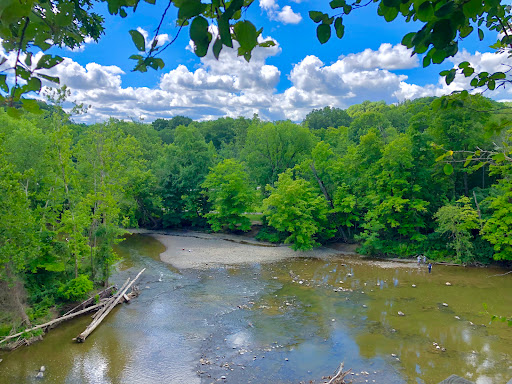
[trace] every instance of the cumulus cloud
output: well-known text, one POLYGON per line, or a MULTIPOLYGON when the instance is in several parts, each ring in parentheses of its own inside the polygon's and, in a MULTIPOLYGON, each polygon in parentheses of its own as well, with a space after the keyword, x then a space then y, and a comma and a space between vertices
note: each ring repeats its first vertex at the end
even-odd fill
MULTIPOLYGON (((180 114, 199 120, 223 117, 251 116, 255 113, 268 120, 289 119, 300 122, 312 109, 328 106, 342 108, 367 100, 384 100, 389 103, 426 96, 438 96, 468 87, 468 80, 458 76, 453 84, 447 87, 442 78, 434 84, 420 85, 411 83, 406 75, 401 71, 418 66, 418 61, 405 47, 383 44, 376 50, 370 49, 340 57, 336 62, 326 64, 315 55, 308 55, 294 65, 289 73, 283 75, 277 66, 268 64, 268 59, 281 53, 281 48, 276 41, 276 46, 268 48, 256 48, 249 63, 237 55, 237 46, 230 48, 224 47, 218 61, 210 50, 195 69, 181 64, 163 74, 155 87, 127 87, 122 84, 124 72, 118 66, 105 66, 95 63, 89 63, 85 66, 67 58, 60 65, 48 70, 47 74, 60 77, 61 85, 66 84, 72 91, 71 100, 91 106, 88 113, 76 119, 85 122, 103 121, 111 117, 123 119, 136 119, 142 117, 149 121, 159 118, 168 118, 180 114), (277 86, 287 78, 288 82, 285 89, 277 86)), ((502 65, 507 59, 506 55, 461 51, 458 55, 450 60, 455 65, 464 60, 471 62, 478 71, 493 72, 509 68, 502 65)), ((507 89, 491 94, 498 99, 512 99, 511 92, 507 89)), ((12 53, 4 65, 12 66, 16 57, 12 53)), ((34 57, 35 63, 42 53, 34 57)), ((272 0, 265 0, 271 6, 272 0)), ((6 54, 0 47, 0 54, 6 54)), ((215 28, 211 31, 216 36, 215 28)))
MULTIPOLYGON (((289 5, 285 5, 281 9, 276 0, 260 0, 259 4, 261 9, 265 11, 270 19, 282 22, 284 24, 297 24, 302 21, 302 17, 299 13, 295 13, 289 5)), ((297 3, 301 0, 293 2, 297 3)))

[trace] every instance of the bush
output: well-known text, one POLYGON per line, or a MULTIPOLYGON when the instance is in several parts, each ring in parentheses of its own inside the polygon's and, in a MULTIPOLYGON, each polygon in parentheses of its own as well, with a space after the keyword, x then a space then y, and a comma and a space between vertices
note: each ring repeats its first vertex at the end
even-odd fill
POLYGON ((85 275, 80 275, 76 278, 71 280, 67 283, 59 288, 59 295, 67 300, 76 301, 82 300, 86 298, 88 292, 93 289, 93 282, 85 275))

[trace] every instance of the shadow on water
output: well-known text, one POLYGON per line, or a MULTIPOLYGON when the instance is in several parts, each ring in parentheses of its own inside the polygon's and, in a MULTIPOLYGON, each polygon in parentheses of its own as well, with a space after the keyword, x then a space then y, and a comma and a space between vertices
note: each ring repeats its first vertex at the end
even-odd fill
POLYGON ((481 313, 485 302, 492 313, 508 314, 512 305, 512 276, 486 278, 500 271, 436 266, 431 274, 413 264, 398 268, 382 268, 369 261, 346 257, 328 259, 295 259, 269 264, 199 270, 177 270, 161 262, 159 256, 165 247, 151 236, 131 235, 116 250, 123 258, 114 277, 117 284, 146 267, 141 283, 142 294, 130 304, 117 307, 83 345, 70 341, 84 329, 91 319, 87 316, 65 323, 48 334, 42 342, 0 356, 0 383, 32 383, 41 364, 47 367, 44 383, 210 383, 219 379, 231 383, 295 383, 312 380, 318 383, 321 377, 332 373, 341 361, 353 370, 353 383, 437 383, 453 373, 479 383, 505 383, 512 375, 512 329, 501 323, 489 324, 490 315, 481 313))

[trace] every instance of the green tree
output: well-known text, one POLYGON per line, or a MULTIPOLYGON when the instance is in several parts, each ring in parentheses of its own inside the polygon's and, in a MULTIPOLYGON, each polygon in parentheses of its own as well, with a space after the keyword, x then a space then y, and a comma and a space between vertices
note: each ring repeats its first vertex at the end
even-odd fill
POLYGON ((176 127, 176 133, 175 142, 167 147, 164 162, 160 167, 158 176, 162 182, 161 192, 165 212, 163 216, 163 225, 169 227, 186 225, 199 226, 204 226, 204 215, 209 211, 209 207, 201 191, 201 185, 204 181, 209 169, 214 163, 216 152, 212 145, 206 144, 204 137, 194 125, 176 127))
POLYGON ((307 114, 303 122, 303 124, 310 128, 312 130, 322 129, 326 129, 330 127, 334 128, 338 128, 343 126, 348 127, 352 120, 350 116, 344 110, 337 108, 332 108, 328 106, 321 109, 315 109, 311 112, 307 114))
POLYGON ((310 131, 306 128, 288 121, 276 123, 254 123, 249 127, 244 150, 241 157, 250 165, 250 171, 251 179, 256 181, 260 187, 268 184, 272 184, 277 181, 278 175, 283 172, 299 163, 308 156, 314 144, 314 138, 310 131))
POLYGON ((479 219, 477 211, 471 206, 469 197, 463 196, 453 204, 449 204, 442 207, 435 213, 434 217, 437 221, 438 227, 436 231, 443 234, 447 234, 449 239, 449 247, 454 249, 456 253, 456 260, 460 262, 467 263, 473 261, 473 255, 472 251, 473 247, 472 241, 473 237, 471 231, 480 227, 479 219))
POLYGON ((263 201, 264 213, 268 220, 268 224, 279 231, 287 234, 286 243, 291 243, 294 250, 308 250, 319 244, 318 239, 322 232, 324 237, 332 237, 333 233, 329 230, 327 222, 328 206, 326 200, 316 192, 311 183, 303 179, 299 178, 294 179, 290 169, 280 175, 275 187, 268 185, 267 187, 270 193, 269 197, 263 201))
POLYGON ((217 232, 226 228, 232 231, 238 230, 247 231, 252 227, 249 218, 244 214, 251 211, 256 195, 256 191, 252 188, 248 175, 244 169, 243 164, 233 159, 226 159, 212 168, 202 185, 205 190, 204 192, 210 202, 212 210, 206 214, 207 219, 213 230, 217 232))

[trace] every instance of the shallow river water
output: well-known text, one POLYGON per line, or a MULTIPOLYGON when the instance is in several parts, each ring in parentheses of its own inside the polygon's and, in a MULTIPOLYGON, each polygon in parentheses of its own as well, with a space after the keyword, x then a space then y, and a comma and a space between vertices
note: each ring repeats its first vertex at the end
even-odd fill
POLYGON ((454 373, 479 384, 505 383, 512 378, 512 328, 500 322, 489 322, 492 313, 510 315, 512 306, 512 275, 488 277, 505 272, 497 269, 434 266, 432 273, 413 264, 385 269, 369 260, 345 256, 326 259, 296 258, 274 263, 224 267, 201 270, 186 269, 179 271, 158 260, 164 246, 150 236, 132 235, 117 248, 123 259, 113 280, 120 284, 129 276, 133 276, 143 267, 147 268, 140 283, 141 295, 131 303, 118 306, 82 345, 70 340, 84 330, 91 318, 87 316, 68 322, 51 331, 42 341, 10 353, 0 353, 0 383, 215 383, 277 383, 322 382, 321 377, 331 375, 342 361, 353 374, 350 378, 354 383, 437 383, 454 373), (40 365, 46 365, 44 380, 34 378, 40 365))

